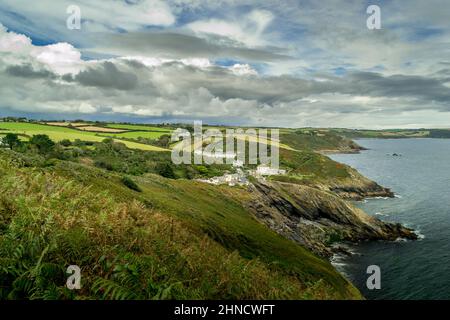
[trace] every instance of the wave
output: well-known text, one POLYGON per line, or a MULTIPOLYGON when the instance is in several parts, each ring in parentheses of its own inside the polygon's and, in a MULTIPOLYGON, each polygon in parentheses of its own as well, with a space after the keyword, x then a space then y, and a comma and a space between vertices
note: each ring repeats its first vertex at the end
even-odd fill
POLYGON ((388 214, 383 213, 379 212, 376 212, 375 215, 384 216, 388 217, 390 215, 388 214))
POLYGON ((425 235, 421 233, 421 230, 416 230, 413 232, 417 235, 418 239, 418 240, 422 240, 425 239, 425 235))

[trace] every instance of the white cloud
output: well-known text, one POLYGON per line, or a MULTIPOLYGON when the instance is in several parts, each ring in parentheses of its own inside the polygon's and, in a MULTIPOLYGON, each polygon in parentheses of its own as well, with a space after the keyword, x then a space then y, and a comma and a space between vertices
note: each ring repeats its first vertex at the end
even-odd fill
POLYGON ((0 52, 23 53, 28 53, 32 45, 30 39, 24 35, 19 34, 12 32, 7 32, 7 29, 0 22, 0 52))
POLYGON ((67 73, 78 73, 86 62, 81 60, 81 53, 71 45, 67 43, 59 43, 43 46, 34 46, 32 43, 30 38, 24 35, 9 31, 9 33, 4 26, 0 24, 0 52, 5 53, 4 60, 12 64, 15 63, 24 63, 41 64, 50 70, 61 75, 67 73))
POLYGON ((82 113, 86 113, 87 114, 91 113, 91 114, 96 112, 98 110, 90 104, 85 102, 82 102, 79 107, 78 110, 78 112, 82 113))
POLYGON ((78 73, 81 69, 84 63, 81 59, 81 53, 71 45, 67 43, 56 43, 58 44, 49 45, 42 47, 37 48, 33 52, 34 57, 35 55, 37 61, 47 65, 51 70, 60 75, 68 73, 78 73))
POLYGON ((258 73, 257 71, 253 69, 250 65, 246 64, 235 64, 229 68, 235 75, 257 75, 258 73))
POLYGON ((214 19, 200 20, 188 24, 187 27, 193 31, 199 34, 205 33, 223 36, 252 47, 266 45, 267 43, 264 39, 263 35, 267 27, 272 21, 274 17, 270 11, 264 10, 254 10, 244 16, 228 20, 214 19))

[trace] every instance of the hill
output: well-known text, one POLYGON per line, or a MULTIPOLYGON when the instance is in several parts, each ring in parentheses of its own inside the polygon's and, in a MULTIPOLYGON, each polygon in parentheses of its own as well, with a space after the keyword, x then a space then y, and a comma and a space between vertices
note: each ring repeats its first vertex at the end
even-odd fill
POLYGON ((330 263, 316 256, 301 246, 275 233, 257 221, 238 199, 242 199, 242 189, 226 187, 219 188, 201 183, 184 180, 174 180, 152 175, 135 179, 142 192, 133 191, 122 183, 120 175, 77 163, 58 161, 54 166, 46 168, 26 168, 14 152, 2 150, 0 154, 0 175, 2 182, 0 189, 0 277, 2 298, 78 298, 139 298, 177 298, 212 299, 217 298, 252 299, 276 298, 297 299, 345 299, 361 297, 357 290, 332 268, 330 263), (65 290, 64 269, 71 264, 81 265, 83 275, 83 289, 78 292, 65 290))

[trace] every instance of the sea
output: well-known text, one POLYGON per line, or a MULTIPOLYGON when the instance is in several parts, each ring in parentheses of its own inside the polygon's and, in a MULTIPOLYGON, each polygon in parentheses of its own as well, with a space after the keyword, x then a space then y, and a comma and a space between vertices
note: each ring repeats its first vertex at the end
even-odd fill
POLYGON ((377 198, 354 202, 356 206, 384 221, 398 222, 415 229, 419 236, 419 240, 413 241, 398 240, 392 242, 378 241, 361 243, 350 247, 352 256, 336 256, 333 263, 362 293, 368 299, 450 299, 450 139, 424 139, 358 139, 357 143, 368 149, 358 154, 336 154, 329 156, 334 160, 351 166, 365 176, 390 189, 395 193, 395 198, 377 198), (368 290, 367 279, 372 273, 367 273, 367 268, 371 265, 377 265, 380 269, 380 289, 368 290))

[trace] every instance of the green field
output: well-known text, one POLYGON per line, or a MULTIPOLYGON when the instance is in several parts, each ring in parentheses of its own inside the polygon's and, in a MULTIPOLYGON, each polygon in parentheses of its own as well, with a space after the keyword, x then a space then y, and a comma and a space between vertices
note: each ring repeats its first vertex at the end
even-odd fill
POLYGON ((119 139, 123 138, 130 139, 144 138, 151 139, 157 139, 161 136, 165 134, 169 134, 170 136, 170 131, 164 132, 166 131, 129 131, 131 132, 117 133, 97 133, 102 136, 114 137, 119 139))
POLYGON ((154 126, 141 125, 133 124, 117 124, 111 123, 106 125, 106 127, 110 128, 121 129, 131 130, 148 131, 155 131, 168 133, 172 131, 171 130, 167 128, 165 128, 154 126))
MULTIPOLYGON (((100 142, 109 134, 100 135, 97 133, 77 130, 65 127, 52 126, 34 123, 16 122, 0 122, 0 133, 16 133, 21 135, 25 135, 29 137, 40 134, 45 134, 55 141, 60 141, 66 139, 73 141, 77 139, 84 141, 100 142)), ((117 140, 117 142, 123 142, 128 148, 155 151, 168 151, 165 149, 154 146, 133 142, 121 140, 117 140)))

